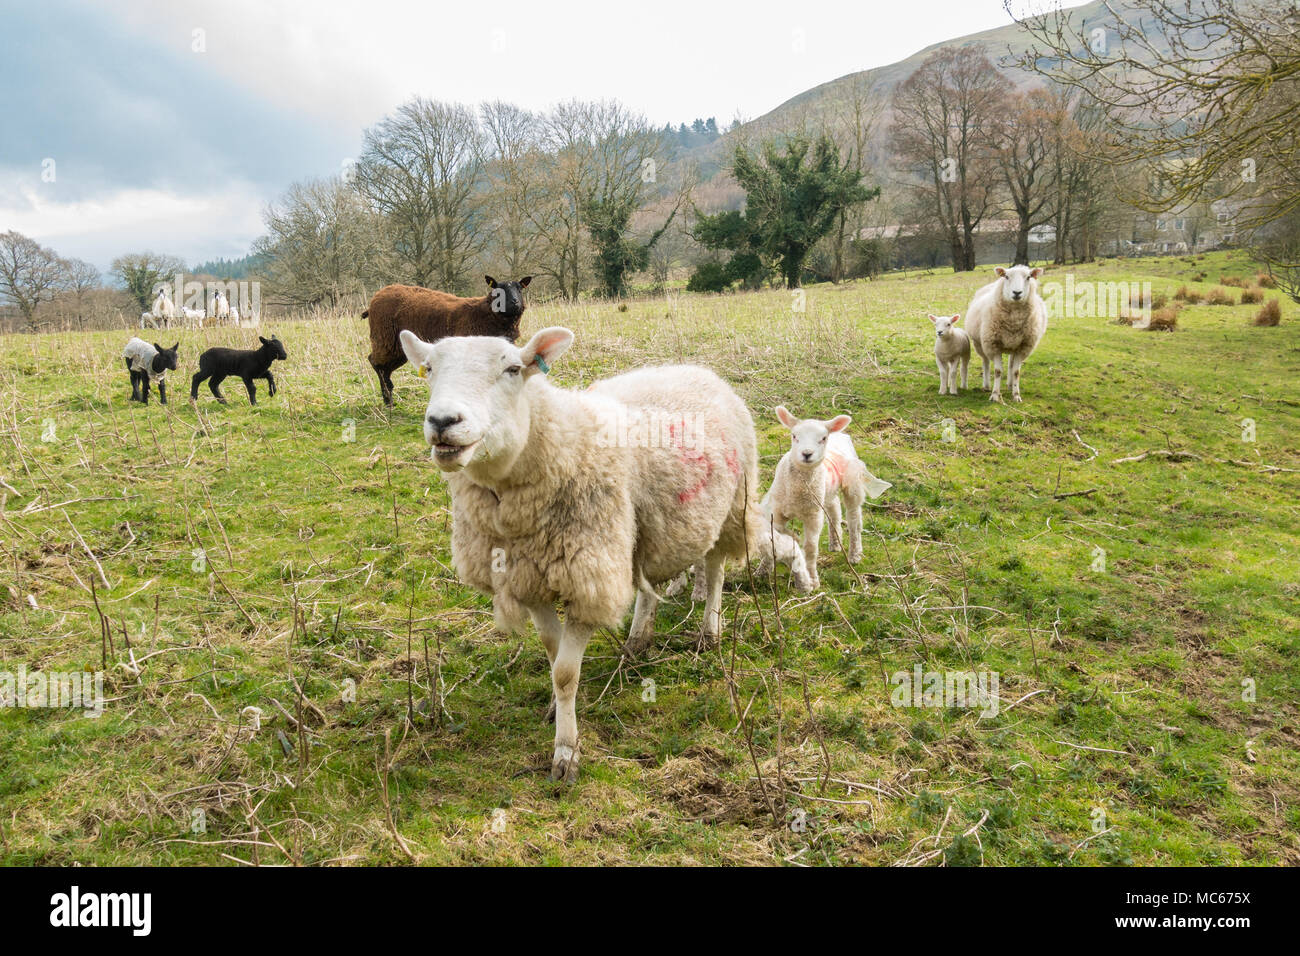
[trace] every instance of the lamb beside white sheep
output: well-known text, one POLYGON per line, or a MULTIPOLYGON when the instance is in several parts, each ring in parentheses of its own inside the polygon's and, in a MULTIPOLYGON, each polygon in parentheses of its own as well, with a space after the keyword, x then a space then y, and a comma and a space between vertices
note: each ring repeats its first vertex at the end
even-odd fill
MULTIPOLYGON (((635 597, 635 610, 626 649, 631 654, 651 644, 658 597, 652 586, 670 580, 703 554, 708 582, 702 640, 715 641, 720 633, 724 563, 763 551, 768 538, 758 506, 757 442, 750 412, 732 389, 710 370, 688 366, 657 367, 615 376, 578 393, 554 387, 543 374, 572 344, 573 332, 556 326, 539 331, 521 348, 499 337, 448 337, 430 345, 406 329, 399 336, 404 355, 430 382, 423 432, 436 465, 447 475, 453 510, 452 561, 460 580, 492 596, 496 621, 503 630, 520 631, 531 617, 551 661, 556 726, 551 778, 574 781, 580 762, 575 700, 584 650, 596 627, 618 628, 635 597)), ((803 557, 793 539, 779 535, 775 553, 803 577, 803 557)))
POLYGON ((824 518, 829 524, 828 550, 835 551, 840 548, 841 497, 847 514, 848 536, 847 558, 853 564, 861 559, 862 507, 866 497, 876 498, 893 486, 871 474, 858 456, 851 439, 844 431, 851 422, 850 415, 840 415, 830 420, 796 419, 783 405, 774 409, 778 419, 791 431, 791 447, 778 463, 772 485, 762 503, 763 512, 769 517, 776 532, 787 533, 790 520, 801 521, 804 557, 813 587, 820 585, 817 566, 820 535, 824 518))
POLYGON ((968 370, 971 350, 970 339, 964 330, 957 327, 961 315, 942 317, 931 314, 929 318, 933 324, 936 333, 935 354, 940 377, 939 395, 958 394, 958 377, 962 389, 967 388, 968 370))
POLYGON ((990 359, 993 371, 990 400, 1000 402, 1004 352, 1010 355, 1008 374, 1013 401, 1021 402, 1020 383, 1021 367, 1043 337, 1047 326, 1047 305, 1038 293, 1037 280, 1044 270, 1025 266, 1015 266, 1009 269, 996 267, 997 279, 976 292, 965 315, 967 332, 982 361, 983 388, 990 389, 990 359))

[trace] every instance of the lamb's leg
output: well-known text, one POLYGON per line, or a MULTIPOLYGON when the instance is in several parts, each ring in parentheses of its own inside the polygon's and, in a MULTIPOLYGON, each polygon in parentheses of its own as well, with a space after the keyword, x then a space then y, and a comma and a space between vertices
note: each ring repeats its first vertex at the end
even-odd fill
POLYGON ((847 557, 850 563, 856 563, 861 560, 862 552, 863 504, 865 496, 865 489, 860 487, 852 490, 846 489, 844 493, 848 525, 848 542, 847 557))
POLYGON ((704 565, 706 582, 706 595, 702 628, 699 643, 701 649, 713 646, 718 641, 721 631, 721 601, 725 562, 725 556, 715 551, 706 555, 704 565))
MULTIPOLYGON (((552 606, 545 604, 529 605, 527 609, 546 651, 550 663, 553 667, 560 647, 564 626, 552 606)), ((556 713, 556 700, 553 692, 544 718, 545 722, 554 722, 556 713)))
POLYGON ((159 400, 161 404, 167 404, 165 380, 160 380, 158 384, 159 400))
POLYGON ((141 400, 146 406, 149 402, 151 384, 149 376, 147 372, 141 372, 140 374, 142 385, 142 396, 141 400))
POLYGON ((819 511, 806 517, 803 523, 803 548, 808 574, 812 589, 819 587, 819 575, 817 565, 820 534, 823 522, 823 515, 819 511))
POLYGON ((558 651, 552 664, 553 691, 556 699, 556 727, 551 779, 572 784, 577 778, 580 752, 576 716, 576 694, 579 686, 582 657, 593 630, 591 626, 566 619, 558 651))
POLYGON ((832 493, 826 503, 826 517, 828 525, 828 552, 834 552, 839 550, 841 545, 841 528, 842 511, 838 493, 832 493))
POLYGON ((225 375, 214 375, 209 382, 210 390, 220 404, 226 405, 227 402, 220 392, 219 387, 220 383, 224 381, 225 375))
POLYGON ((132 368, 130 359, 124 359, 125 363, 129 373, 131 383, 132 391, 131 401, 139 401, 138 388, 138 373, 132 368))
POLYGON ((199 385, 207 378, 205 372, 199 371, 194 374, 191 381, 191 402, 197 402, 199 385))
POLYGON ((1023 357, 1017 353, 1010 356, 1009 379, 1012 400, 1018 402, 1022 401, 1020 390, 1020 377, 1021 367, 1023 363, 1023 357))
POLYGON ((812 590, 804 554, 799 543, 787 533, 774 528, 761 538, 759 544, 759 551, 761 555, 761 565, 770 567, 779 562, 787 565, 790 569, 795 589, 805 593, 812 590))
POLYGON ((242 378, 249 396, 250 405, 256 405, 256 389, 254 379, 251 376, 242 378))
POLYGON ((990 395, 990 401, 997 402, 1002 402, 1001 391, 1000 393, 1003 370, 1003 365, 1002 352, 994 353, 993 360, 993 383, 990 395))
POLYGON ((939 373, 939 393, 941 396, 946 394, 948 385, 948 367, 946 362, 942 359, 936 357, 936 363, 939 373))
POLYGON ((660 598, 643 578, 638 590, 633 619, 628 637, 623 647, 624 657, 636 658, 653 644, 655 615, 660 598))
POLYGON ((268 384, 268 392, 269 396, 274 397, 276 393, 277 389, 276 383, 272 373, 269 368, 264 376, 268 384))

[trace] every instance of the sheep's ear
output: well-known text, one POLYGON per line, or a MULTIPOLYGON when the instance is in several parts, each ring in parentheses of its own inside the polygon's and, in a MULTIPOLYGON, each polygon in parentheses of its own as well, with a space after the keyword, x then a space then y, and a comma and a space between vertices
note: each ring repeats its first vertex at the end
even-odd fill
POLYGON ((1040 267, 1036 267, 1031 270, 1029 274, 1031 278, 1036 278, 1040 277, 1043 273, 1043 269, 1040 267))
POLYGON ((161 352, 166 350, 158 343, 154 341, 153 346, 157 351, 161 352))
POLYGON ((929 314, 928 317, 932 324, 937 324, 938 318, 935 314, 929 314))
POLYGON ((961 318, 960 314, 956 314, 951 317, 951 323, 955 325, 959 323, 961 318))
POLYGON ((173 346, 170 351, 174 352, 178 350, 179 345, 179 341, 177 341, 173 346))
POLYGON ((525 367, 526 375, 549 372, 549 364, 561 356, 574 342, 574 333, 563 327, 547 327, 535 333, 521 351, 521 362, 525 367))
POLYGON ((403 351, 408 361, 414 366, 421 377, 425 375, 429 366, 429 357, 433 347, 408 330, 401 330, 399 338, 403 351))
POLYGON ((794 416, 783 406, 776 406, 775 413, 779 421, 788 428, 792 428, 798 423, 798 419, 794 416))
POLYGON ((1006 277, 1006 272, 1005 268, 998 266, 1000 267, 995 267, 995 274, 999 277, 1006 277))
POLYGON ((847 428, 852 420, 850 416, 842 414, 827 422, 826 425, 829 432, 840 432, 847 428))
POLYGON ((530 275, 522 278, 519 282, 520 288, 527 288, 531 281, 533 277, 530 275))
POLYGON ((262 337, 259 335, 258 337, 260 342, 264 344, 270 344, 270 343, 266 338, 262 337))
POLYGON ((495 288, 497 284, 496 280, 490 275, 485 275, 486 284, 490 287, 495 288))

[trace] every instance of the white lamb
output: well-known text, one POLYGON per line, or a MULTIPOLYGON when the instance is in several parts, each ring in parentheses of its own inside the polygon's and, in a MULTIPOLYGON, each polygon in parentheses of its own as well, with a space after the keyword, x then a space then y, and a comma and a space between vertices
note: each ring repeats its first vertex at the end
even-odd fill
MULTIPOLYGON (((460 579, 492 597, 498 626, 517 632, 532 618, 551 661, 556 726, 551 778, 572 781, 578 776, 579 750, 575 705, 583 652, 596 627, 618 628, 635 597, 635 611, 626 649, 632 654, 651 643, 657 598, 653 585, 669 580, 704 554, 708 587, 702 639, 709 643, 720 635, 724 560, 762 551, 765 539, 757 495, 757 444, 752 419, 740 397, 713 372, 689 365, 643 369, 606 379, 579 393, 553 387, 543 373, 574 341, 570 330, 554 327, 538 331, 522 348, 496 337, 448 337, 430 345, 405 329, 399 336, 406 358, 429 379, 430 393, 423 429, 434 462, 447 476, 453 509, 452 561, 460 579)), ((792 538, 780 536, 775 554, 804 576, 803 557, 792 538)))
POLYGON ((859 458, 851 440, 844 431, 851 422, 850 415, 840 415, 830 420, 796 419, 783 405, 774 409, 778 419, 791 431, 791 447, 778 463, 772 485, 762 503, 762 508, 777 533, 788 533, 788 524, 792 519, 801 521, 803 553, 813 588, 819 586, 817 563, 820 536, 824 517, 829 523, 828 551, 837 551, 840 546, 841 496, 844 502, 848 520, 848 560, 855 563, 861 559, 862 506, 866 497, 877 498, 893 485, 871 474, 859 458))
POLYGON ((241 327, 240 314, 236 305, 231 304, 229 308, 229 316, 230 324, 236 328, 241 327))
POLYGON ((152 312, 150 311, 145 311, 141 313, 140 324, 140 328, 144 329, 147 327, 158 328, 157 323, 152 312))
POLYGON ((186 307, 182 307, 182 314, 187 328, 193 328, 202 329, 205 317, 205 313, 203 310, 186 307))
POLYGON ((1008 374, 1013 401, 1021 402, 1020 375, 1022 365, 1039 343, 1047 328, 1047 306, 1038 292, 1037 280, 1044 270, 1021 265, 1007 269, 996 267, 997 279, 977 291, 968 308, 966 316, 967 332, 982 361, 983 388, 990 388, 990 358, 993 366, 993 377, 990 400, 1001 402, 1002 357, 1005 352, 1010 354, 1008 374))
POLYGON ((932 314, 928 317, 933 323, 936 335, 935 354, 940 377, 939 394, 958 394, 957 380, 959 376, 961 388, 967 388, 968 371, 971 349, 970 339, 964 330, 956 326, 961 316, 941 317, 932 314))

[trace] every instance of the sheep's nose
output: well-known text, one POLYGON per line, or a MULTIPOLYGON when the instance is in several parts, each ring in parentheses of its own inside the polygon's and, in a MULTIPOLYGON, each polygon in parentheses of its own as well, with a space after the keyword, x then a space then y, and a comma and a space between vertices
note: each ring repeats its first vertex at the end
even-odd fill
POLYGON ((427 415, 427 421, 436 433, 440 433, 456 424, 460 423, 463 419, 462 415, 446 416, 431 415, 427 415))
POLYGON ((1013 299, 1019 300, 1022 296, 1023 293, 1019 291, 1013 291, 1012 294, 1013 299))
POLYGON ((811 461, 812 456, 812 452, 806 451, 802 453, 804 461, 811 461))

